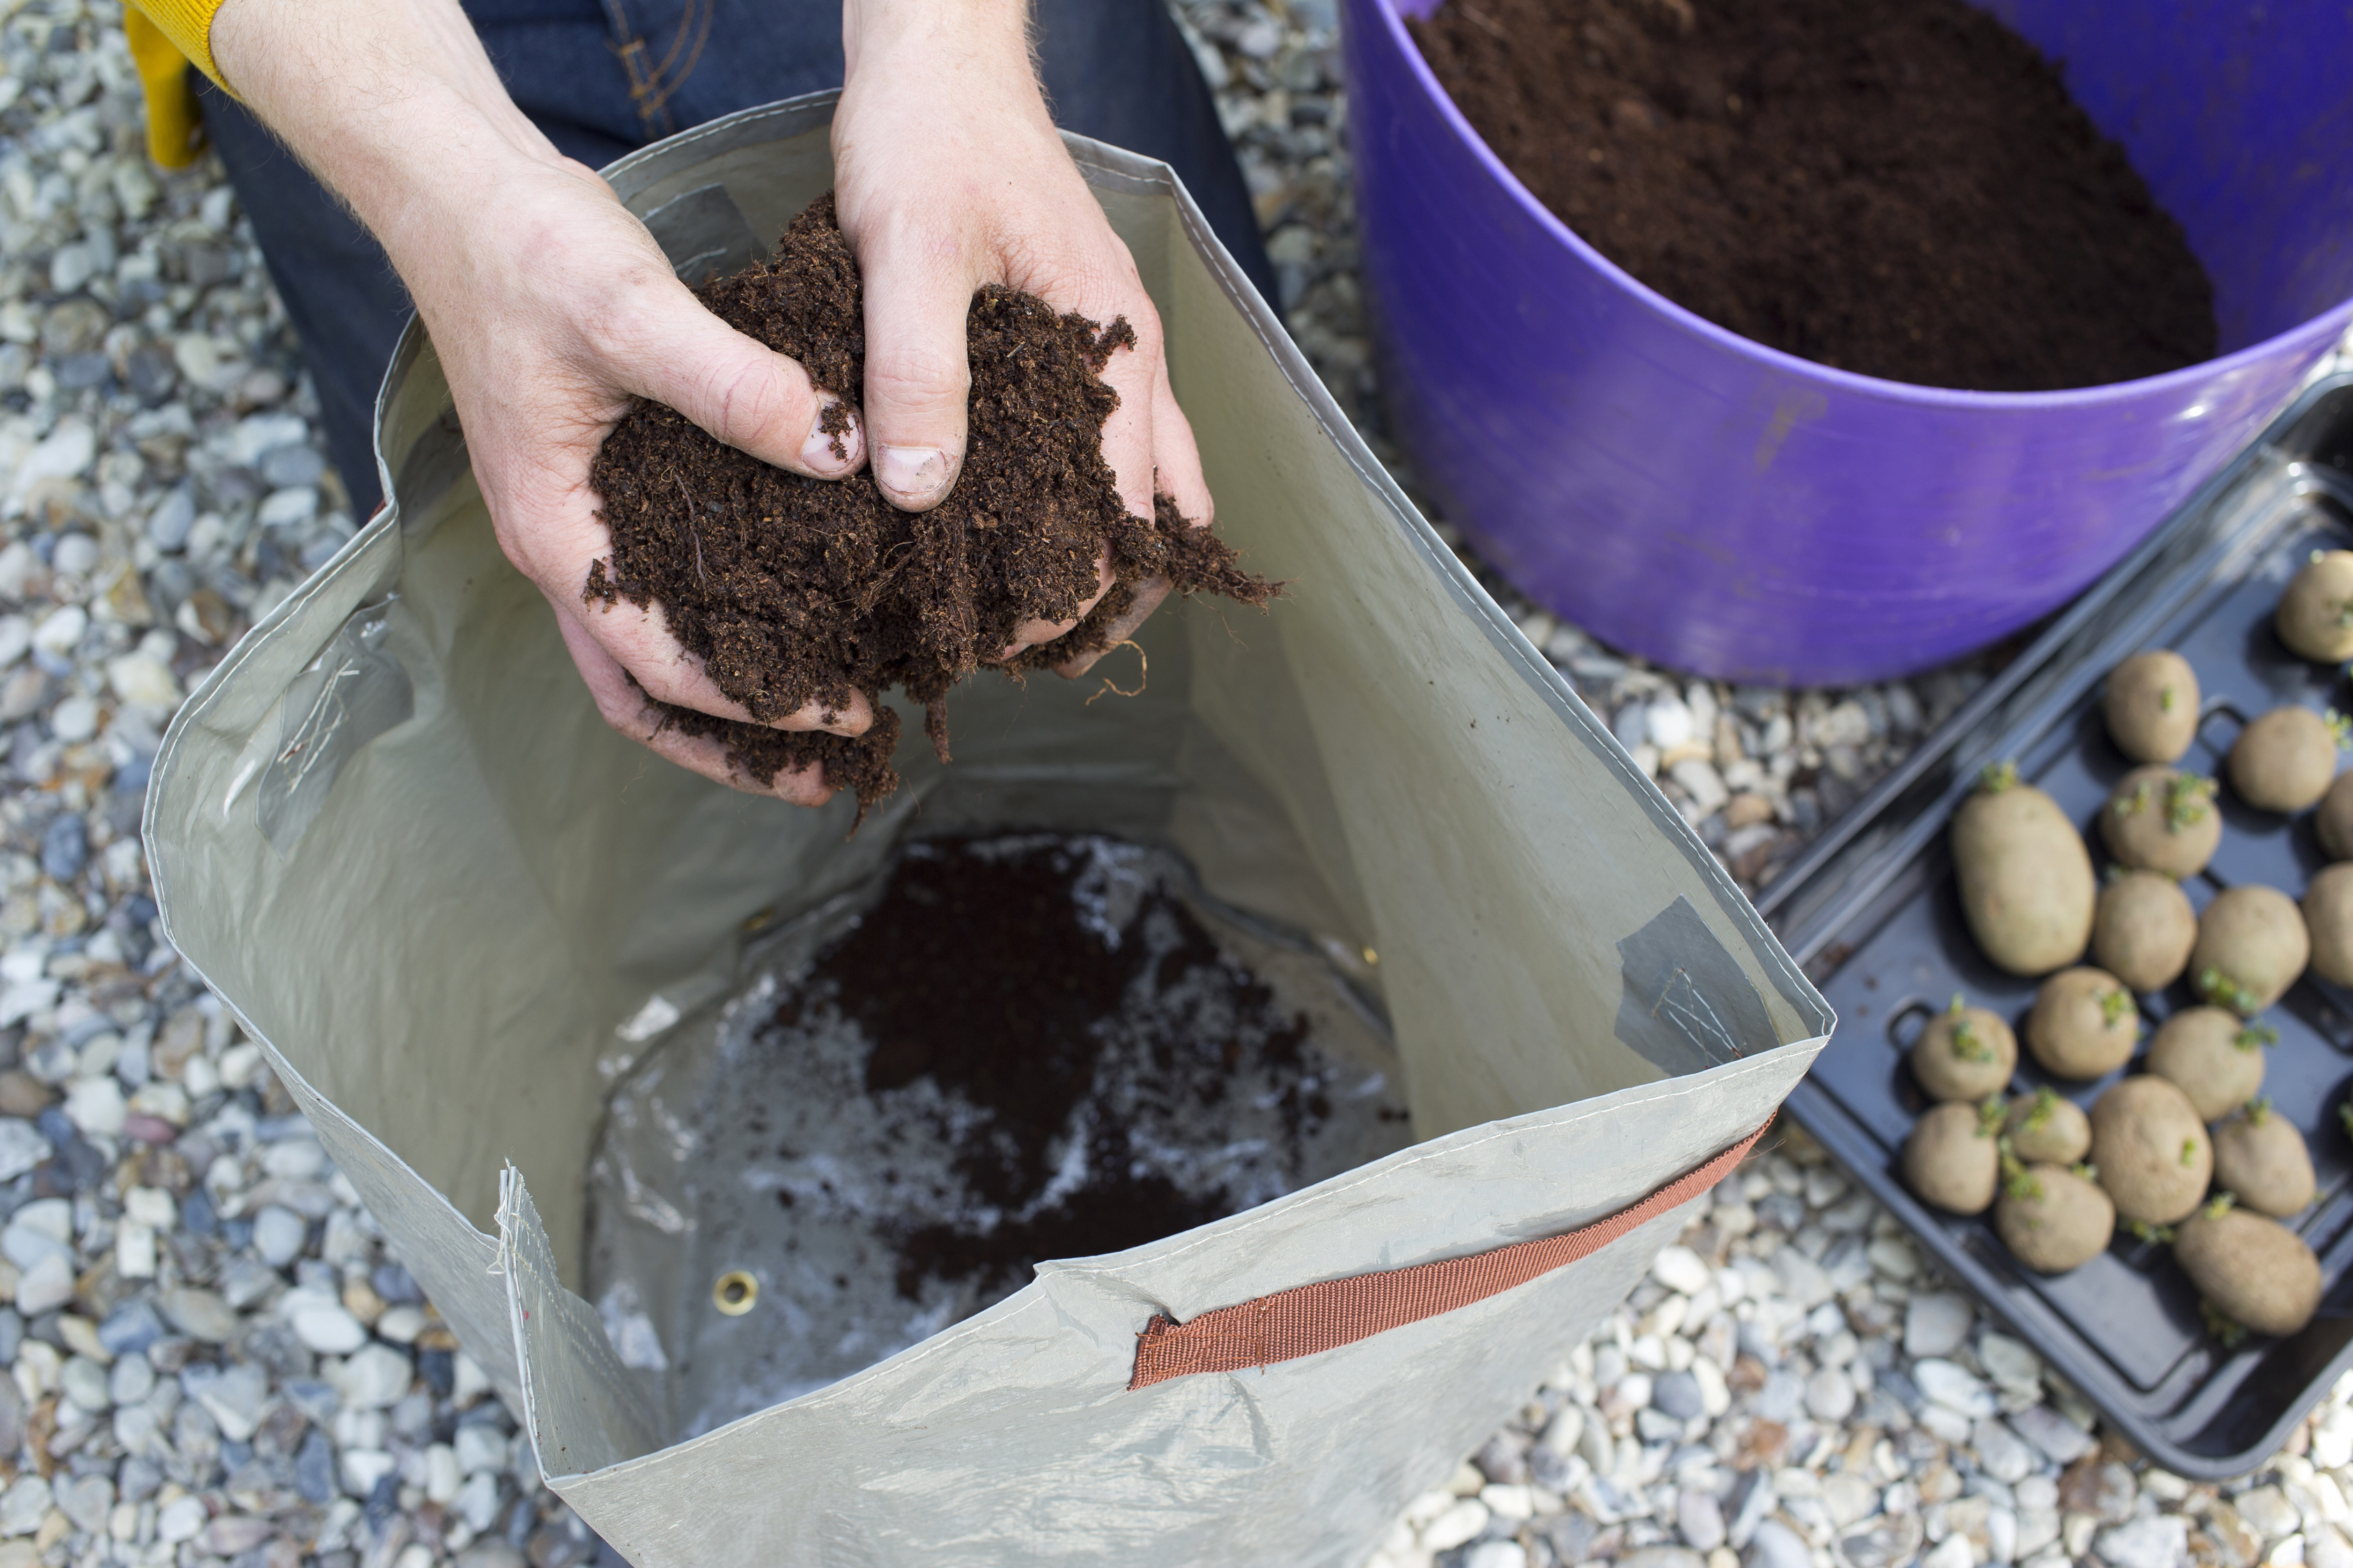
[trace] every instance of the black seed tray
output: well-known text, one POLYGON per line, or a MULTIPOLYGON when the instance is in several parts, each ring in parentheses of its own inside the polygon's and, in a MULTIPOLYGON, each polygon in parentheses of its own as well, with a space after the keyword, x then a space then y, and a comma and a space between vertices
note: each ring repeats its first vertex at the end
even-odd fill
MULTIPOLYGON (((2353 1360, 2353 1147, 2337 1112, 2353 1092, 2353 997, 2307 975, 2262 1020, 2278 1030, 2262 1091, 2303 1131, 2314 1154, 2321 1196, 2291 1224, 2320 1257, 2327 1288, 2318 1318, 2291 1339, 2251 1335, 2231 1349, 2207 1330, 2196 1293, 2165 1248, 2120 1234, 2109 1251, 2063 1277, 2037 1276, 2010 1258, 1988 1217, 1958 1218, 1920 1205, 1898 1177, 1899 1149, 1926 1102, 1903 1064, 1903 1049, 1956 992, 2021 1026, 2038 984, 2002 973, 1979 954, 1960 911, 1945 826, 1985 764, 2010 758, 2088 833, 2096 867, 2108 863, 2093 826, 2102 802, 2130 765, 2108 740, 2097 704, 2106 671, 2138 649, 2171 647, 2191 662, 2201 685, 2201 727, 2182 768, 2216 776, 2242 723, 2282 703, 2353 711, 2346 671, 2297 659, 2273 635, 2272 614, 2285 583, 2316 549, 2353 547, 2353 374, 2313 385, 2261 440, 2061 617, 1901 768, 1879 784, 1759 900, 1769 919, 1838 1012, 1841 1026, 1789 1104, 1800 1122, 1915 1233, 1945 1270, 1968 1285, 2154 1460, 2187 1477, 2221 1479, 2259 1467, 2353 1360)), ((2197 908, 2234 884, 2264 883, 2300 899, 2309 876, 2326 863, 2307 816, 2291 820, 2244 806, 2223 783, 2219 796, 2225 831, 2211 867, 2184 887, 2197 908)), ((2046 1079, 2021 1043, 2014 1095, 2049 1084, 2087 1109, 2116 1076, 2088 1084, 2046 1079)), ((2179 984, 2139 1000, 2147 1030, 2195 999, 2179 984)))

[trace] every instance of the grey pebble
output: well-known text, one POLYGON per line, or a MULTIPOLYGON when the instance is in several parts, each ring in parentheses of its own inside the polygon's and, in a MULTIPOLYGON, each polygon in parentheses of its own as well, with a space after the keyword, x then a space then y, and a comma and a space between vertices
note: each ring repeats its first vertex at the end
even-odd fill
POLYGON ((1726 1538, 1726 1528, 1720 1503, 1714 1493, 1698 1488, 1686 1487, 1678 1490, 1676 1505, 1676 1524, 1686 1543, 1696 1551, 1705 1552, 1724 1544, 1726 1538))
POLYGON ((1682 1436, 1685 1423, 1652 1407, 1646 1407, 1635 1414, 1636 1433, 1645 1445, 1672 1442, 1682 1436))
POLYGON ((97 1335, 101 1346, 117 1357, 143 1352, 164 1335, 164 1326, 153 1307, 143 1298, 135 1298, 116 1308, 98 1325, 97 1335))
POLYGON ((2014 1431, 2055 1463, 2066 1466, 2090 1452, 2097 1445, 2092 1436, 2048 1405, 2038 1405, 2012 1414, 2009 1421, 2014 1431))
POLYGON ((1987 1418, 1977 1421, 1972 1430, 1972 1445, 1981 1468, 1990 1477, 2006 1484, 2021 1480, 2039 1468, 2039 1455, 2008 1426, 2000 1420, 1987 1418))
POLYGON ((1788 1526, 1777 1520, 1767 1519, 1758 1524, 1744 1556, 1744 1568, 1813 1568, 1812 1552, 1804 1540, 1788 1526))
POLYGON ((1651 1407, 1679 1422, 1685 1422, 1703 1414, 1705 1407, 1698 1379, 1689 1371, 1663 1373, 1654 1379, 1651 1395, 1651 1407))
POLYGON ((303 444, 280 447, 262 456, 258 470, 263 481, 274 489, 316 486, 326 470, 325 459, 315 447, 303 444))
POLYGON ((182 549, 186 542, 195 520, 196 510, 193 491, 188 486, 183 485, 171 490, 151 514, 147 525, 147 537, 159 550, 173 552, 182 549))
POLYGON ((301 1255, 309 1237, 309 1223, 292 1211, 279 1205, 268 1205, 254 1215, 252 1243, 259 1257, 273 1268, 284 1268, 301 1255))
POLYGON ((164 1479, 161 1469, 153 1460, 141 1456, 133 1456, 124 1460, 118 1473, 117 1482, 121 1500, 135 1502, 143 1501, 159 1491, 164 1479))
POLYGON ((159 1305, 174 1326, 190 1337, 208 1343, 222 1344, 236 1336, 239 1324, 238 1317, 218 1295, 202 1289, 183 1286, 161 1292, 159 1305))
POLYGON ((84 1532, 96 1536, 105 1531, 108 1515, 115 1501, 115 1488, 111 1479, 102 1475, 84 1475, 59 1487, 57 1492, 58 1505, 69 1520, 84 1532))
POLYGON ((1896 1518, 1883 1518, 1839 1539, 1838 1554, 1850 1568, 1896 1568, 1912 1561, 1918 1553, 1924 1539, 1924 1527, 1917 1513, 1907 1513, 1896 1518))
POLYGON ((86 826, 78 812, 65 812, 56 817, 43 834, 41 848, 41 868, 45 874, 60 882, 69 882, 80 874, 88 860, 88 841, 86 826))
POLYGON ((1916 1359, 1947 1356, 1966 1341, 1974 1320, 1974 1306, 1967 1298, 1952 1293, 1925 1293, 1914 1296, 1906 1306, 1904 1342, 1905 1353, 1916 1359))
POLYGON ((67 1358, 60 1373, 60 1382, 66 1395, 83 1409, 93 1412, 102 1412, 111 1407, 107 1370, 93 1361, 79 1355, 67 1358))
POLYGON ((53 356, 49 361, 58 387, 69 392, 86 390, 104 385, 112 376, 112 363, 105 354, 97 353, 82 353, 53 356))
POLYGON ((170 395, 178 381, 177 366, 170 354, 153 346, 143 346, 134 350, 127 356, 125 369, 128 385, 142 402, 151 405, 160 402, 170 395))
POLYGON ((110 1371, 109 1392, 112 1403, 119 1405, 142 1404, 153 1392, 158 1380, 152 1363, 142 1353, 129 1353, 120 1357, 110 1371))
POLYGON ((1621 1555, 1617 1560, 1620 1568, 1705 1568, 1705 1559, 1698 1551, 1669 1544, 1660 1544, 1639 1549, 1621 1555))
POLYGON ((314 1428, 306 1434, 295 1456, 294 1477, 296 1489, 309 1501, 322 1505, 331 1502, 337 1494, 335 1457, 333 1447, 323 1432, 314 1428))
POLYGON ((1830 1301, 1837 1292, 1829 1277, 1818 1263, 1795 1246, 1781 1248, 1774 1254, 1771 1262, 1789 1296, 1801 1306, 1810 1310, 1830 1301))
POLYGON ((393 1348, 379 1342, 363 1348, 345 1362, 337 1390, 345 1406, 363 1410, 387 1407, 406 1395, 414 1377, 414 1369, 407 1357, 393 1348))
POLYGON ((1566 1564, 1583 1564, 1590 1560, 1594 1543, 1602 1531, 1599 1524, 1581 1510, 1572 1510, 1559 1514, 1541 1517, 1532 1522, 1535 1532, 1548 1544, 1558 1563, 1566 1564))
POLYGON ((1806 1382, 1805 1403, 1809 1412, 1820 1420, 1835 1425, 1844 1422, 1854 1407, 1858 1397, 1852 1380, 1837 1368, 1828 1366, 1818 1369, 1806 1382))
POLYGON ((237 1257, 223 1268, 218 1280, 220 1294, 228 1308, 242 1311, 280 1292, 285 1283, 275 1269, 252 1258, 237 1257))
POLYGON ((1768 1376, 1764 1386, 1748 1398, 1749 1412, 1760 1419, 1786 1424, 1797 1414, 1806 1393, 1806 1383, 1793 1373, 1777 1370, 1768 1376))
POLYGON ((2188 1521, 2177 1514, 2134 1519, 2126 1523, 2101 1531, 2094 1537, 2094 1552, 2111 1568, 2179 1568, 2189 1561, 2188 1521))
POLYGON ((522 1552, 501 1541, 489 1540, 473 1542, 456 1556, 456 1568, 526 1568, 526 1559, 522 1552))
POLYGON ((332 1384, 311 1378, 294 1378, 284 1383, 281 1391, 290 1404, 311 1422, 322 1425, 332 1422, 341 1407, 340 1397, 332 1384))
POLYGON ((1727 1529, 1727 1543, 1736 1549, 1746 1549, 1761 1523, 1770 1515, 1778 1501, 1768 1476, 1760 1468, 1739 1473, 1725 1502, 1731 1520, 1727 1529))

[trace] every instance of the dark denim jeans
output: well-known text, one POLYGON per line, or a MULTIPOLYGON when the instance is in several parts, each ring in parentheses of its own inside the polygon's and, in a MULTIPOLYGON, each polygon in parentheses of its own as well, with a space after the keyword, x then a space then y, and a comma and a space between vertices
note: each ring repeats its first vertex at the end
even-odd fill
MULTIPOLYGON (((840 85, 844 70, 839 0, 470 0, 466 7, 512 97, 565 154, 598 167, 649 142, 733 110, 840 85)), ((373 404, 386 363, 411 310, 405 290, 377 245, 250 113, 206 82, 200 85, 205 125, 250 219, 315 379, 330 451, 363 521, 380 500, 372 445, 373 404)), ((1066 129, 1163 160, 1174 167, 1230 250, 1265 294, 1275 293, 1247 192, 1206 84, 1162 0, 1034 0, 1041 76, 1056 121, 1066 129)))

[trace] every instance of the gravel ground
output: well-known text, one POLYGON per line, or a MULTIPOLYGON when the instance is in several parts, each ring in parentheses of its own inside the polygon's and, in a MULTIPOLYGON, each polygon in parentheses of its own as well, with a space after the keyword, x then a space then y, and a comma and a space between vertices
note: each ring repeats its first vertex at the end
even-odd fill
MULTIPOLYGON (((0 0, 0 1568, 73 1563, 342 1568, 569 1568, 598 1545, 543 1486, 511 1417, 433 1313, 259 1057, 156 932, 136 831, 153 751, 175 703, 247 626, 353 531, 280 306, 216 166, 166 175, 143 158, 138 94, 113 0, 0 0)), ((1616 1562, 1627 1568, 1888 1568, 2097 1560, 2112 1568, 2353 1568, 2353 1415, 2342 1387, 2269 1468, 2232 1488, 2195 1487, 2139 1463, 2024 1351, 1930 1276, 1894 1221, 1792 1137, 1728 1181, 1631 1302, 1442 1488, 1412 1501, 1374 1565, 1616 1562)), ((1488 581, 1746 882, 1757 885, 1982 680, 1982 666, 1858 690, 1784 694, 1683 681, 1615 654, 1515 601, 1488 581)), ((1330 0, 1263 5, 1187 0, 1182 6, 1244 155, 1299 341, 1385 456, 1355 278, 1342 99, 1330 0)))

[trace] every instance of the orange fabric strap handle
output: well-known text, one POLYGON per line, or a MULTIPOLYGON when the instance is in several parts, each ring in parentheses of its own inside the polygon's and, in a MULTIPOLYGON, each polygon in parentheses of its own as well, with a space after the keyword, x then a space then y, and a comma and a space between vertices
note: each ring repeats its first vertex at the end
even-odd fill
POLYGON ((1766 1131, 1762 1128, 1630 1207, 1572 1232, 1504 1247, 1464 1258, 1353 1276, 1295 1288, 1202 1313, 1183 1324, 1156 1314, 1139 1336, 1130 1391, 1184 1376, 1261 1368, 1327 1351, 1489 1299, 1585 1258, 1710 1189, 1732 1172, 1766 1131))

